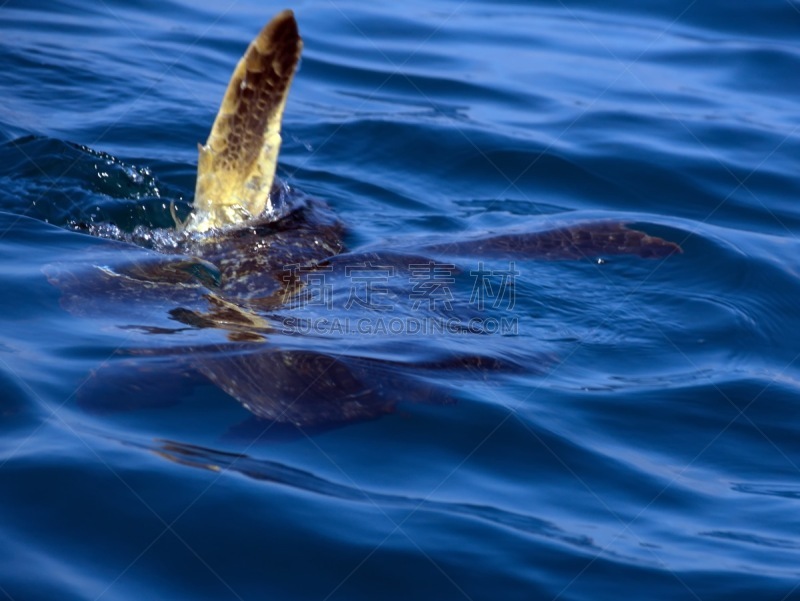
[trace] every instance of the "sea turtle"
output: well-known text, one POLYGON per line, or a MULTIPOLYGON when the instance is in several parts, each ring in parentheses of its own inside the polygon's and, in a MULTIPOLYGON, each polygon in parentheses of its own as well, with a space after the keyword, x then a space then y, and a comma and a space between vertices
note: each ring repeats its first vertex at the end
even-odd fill
MULTIPOLYGON (((151 374, 167 365, 173 384, 181 379, 173 374, 200 373, 260 418, 303 425, 343 422, 386 414, 401 400, 447 401, 449 397, 427 375, 447 369, 464 378, 523 368, 515 362, 463 348, 448 357, 419 354, 413 362, 392 354, 392 344, 385 344, 372 355, 350 352, 337 336, 296 335, 304 323, 331 317, 332 305, 340 305, 358 267, 385 268, 397 279, 383 282, 389 292, 399 292, 416 266, 435 266, 443 256, 456 274, 458 257, 533 257, 547 259, 572 259, 621 254, 661 258, 680 251, 679 245, 611 221, 581 223, 536 231, 503 233, 471 239, 422 244, 414 253, 385 250, 356 253, 346 251, 343 226, 324 204, 274 185, 282 115, 303 44, 292 11, 279 13, 256 37, 235 69, 206 144, 199 147, 198 175, 192 213, 182 221, 172 212, 176 225, 167 242, 153 243, 154 236, 118 235, 122 242, 95 250, 83 267, 52 265, 47 271, 48 280, 62 291, 62 305, 71 312, 101 316, 123 327, 151 334, 166 342, 128 348, 123 352, 135 365, 120 363, 113 376, 134 386, 142 395, 151 374), (321 276, 326 276, 330 303, 303 303, 321 276), (148 250, 133 248, 130 243, 150 246, 148 250)), ((415 307, 409 302, 399 310, 407 317, 422 309, 430 315, 452 318, 452 306, 415 307)), ((362 304, 360 316, 374 320, 383 314, 362 304)), ((171 394, 160 379, 157 385, 160 396, 171 394)), ((88 233, 103 233, 86 225, 88 233)))

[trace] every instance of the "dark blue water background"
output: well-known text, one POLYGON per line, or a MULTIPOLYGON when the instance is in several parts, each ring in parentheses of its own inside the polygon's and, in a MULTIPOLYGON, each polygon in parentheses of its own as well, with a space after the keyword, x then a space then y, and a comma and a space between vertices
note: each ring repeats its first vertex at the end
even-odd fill
MULTIPOLYGON (((535 230, 546 219, 612 218, 632 221, 681 244, 685 252, 663 261, 621 257, 605 262, 520 260, 510 317, 519 320, 517 335, 439 335, 403 339, 407 354, 471 347, 525 363, 524 372, 476 378, 431 373, 457 402, 447 405, 403 403, 394 415, 323 431, 274 437, 265 423, 254 438, 247 411, 215 387, 200 385, 178 399, 179 374, 144 378, 138 397, 97 376, 119 363, 118 351, 162 344, 154 334, 122 329, 120 313, 67 314, 44 274, 51 265, 108 260, 117 248, 64 226, 77 222, 169 225, 169 202, 185 208, 193 196, 197 141, 204 141, 233 66, 252 37, 283 5, 255 2, 13 0, 0 3, 0 517, 0 599, 239 599, 800 599, 800 241, 800 46, 800 4, 791 0, 610 2, 420 1, 385 3, 306 1, 293 4, 306 47, 286 113, 279 177, 301 192, 328 202, 348 227, 349 248, 413 245, 415 240, 462 239, 504 229, 535 230), (88 389, 104 410, 80 402, 88 389)), ((369 337, 341 336, 341 347, 368 349, 369 337)))

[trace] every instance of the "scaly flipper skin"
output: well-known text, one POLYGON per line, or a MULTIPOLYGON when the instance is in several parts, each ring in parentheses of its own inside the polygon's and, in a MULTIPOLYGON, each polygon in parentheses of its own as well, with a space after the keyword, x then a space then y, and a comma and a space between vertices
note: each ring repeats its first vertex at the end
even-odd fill
POLYGON ((289 90, 302 50, 302 43, 292 11, 286 9, 269 22, 250 45, 234 71, 206 144, 199 147, 198 171, 193 212, 183 227, 190 231, 204 232, 210 229, 237 224, 272 209, 269 195, 272 187, 281 140, 280 132, 282 117, 289 90))

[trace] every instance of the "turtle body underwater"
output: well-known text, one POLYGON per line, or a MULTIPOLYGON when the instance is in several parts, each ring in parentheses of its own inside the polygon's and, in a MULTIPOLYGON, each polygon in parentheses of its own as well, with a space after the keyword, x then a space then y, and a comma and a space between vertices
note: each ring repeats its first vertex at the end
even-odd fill
POLYGON ((168 243, 139 249, 140 240, 128 237, 102 247, 81 267, 52 265, 46 276, 61 292, 61 305, 74 314, 100 316, 156 342, 128 347, 108 375, 144 396, 149 384, 162 396, 177 395, 177 383, 204 378, 235 399, 258 418, 303 426, 343 423, 386 415, 401 401, 447 403, 453 399, 429 375, 447 373, 451 379, 487 378, 493 374, 530 370, 525 364, 476 350, 486 332, 468 331, 469 340, 445 353, 418 353, 412 361, 402 355, 404 340, 386 335, 373 352, 349 348, 340 337, 319 335, 309 324, 357 315, 374 323, 386 314, 352 293, 353 276, 370 269, 389 275, 380 281, 380 291, 397 301, 394 308, 402 318, 420 314, 464 323, 471 317, 454 299, 440 298, 438 303, 414 303, 407 286, 415 270, 448 267, 450 277, 459 278, 461 258, 575 260, 621 255, 660 259, 682 251, 677 244, 613 221, 580 222, 532 231, 501 232, 467 239, 441 239, 418 244, 412 252, 392 248, 352 252, 345 245, 346 229, 325 204, 274 184, 283 110, 303 46, 292 11, 278 14, 253 41, 235 69, 206 144, 199 146, 198 172, 192 212, 182 220, 172 211, 175 226, 168 243))

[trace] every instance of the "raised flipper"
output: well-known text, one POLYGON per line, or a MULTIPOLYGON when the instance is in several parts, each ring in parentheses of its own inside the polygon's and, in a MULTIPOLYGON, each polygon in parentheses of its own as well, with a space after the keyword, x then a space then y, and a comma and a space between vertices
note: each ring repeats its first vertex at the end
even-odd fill
POLYGON ((281 140, 280 132, 282 117, 289 90, 302 50, 302 43, 292 11, 286 10, 277 15, 260 33, 250 45, 234 71, 206 144, 199 147, 198 172, 193 210, 185 225, 187 230, 202 232, 214 228, 238 223, 272 209, 269 195, 272 187, 281 140))
POLYGON ((614 255, 632 255, 644 258, 663 258, 683 251, 678 244, 628 227, 624 222, 600 222, 585 223, 537 232, 504 234, 473 240, 428 246, 426 250, 438 253, 454 255, 520 257, 555 260, 564 259, 582 259, 614 255))

